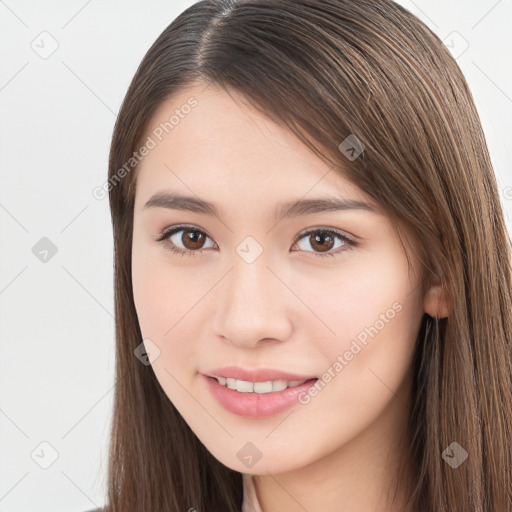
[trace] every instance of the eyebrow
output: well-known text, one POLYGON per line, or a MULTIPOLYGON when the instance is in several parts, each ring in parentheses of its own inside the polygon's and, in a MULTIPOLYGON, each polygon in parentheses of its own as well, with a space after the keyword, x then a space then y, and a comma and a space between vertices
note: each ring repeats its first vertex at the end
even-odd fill
MULTIPOLYGON (((305 215, 334 211, 359 210, 377 213, 376 209, 371 205, 362 201, 337 197, 326 197, 324 198, 302 199, 281 204, 276 209, 274 213, 274 221, 278 222, 286 218, 290 218, 305 215)), ((186 196, 164 192, 158 192, 151 197, 145 204, 143 209, 152 208, 161 208, 183 210, 201 214, 216 216, 222 218, 221 212, 215 204, 196 197, 186 196)))

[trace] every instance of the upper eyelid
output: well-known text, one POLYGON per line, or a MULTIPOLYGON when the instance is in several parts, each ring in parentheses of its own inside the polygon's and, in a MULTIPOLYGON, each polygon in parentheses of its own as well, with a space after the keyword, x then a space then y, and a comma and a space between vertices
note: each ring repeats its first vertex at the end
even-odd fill
POLYGON ((159 235, 159 239, 170 236, 170 235, 180 231, 188 229, 200 232, 204 234, 213 241, 214 241, 213 237, 205 230, 194 225, 178 225, 176 226, 172 226, 165 228, 161 231, 159 235))

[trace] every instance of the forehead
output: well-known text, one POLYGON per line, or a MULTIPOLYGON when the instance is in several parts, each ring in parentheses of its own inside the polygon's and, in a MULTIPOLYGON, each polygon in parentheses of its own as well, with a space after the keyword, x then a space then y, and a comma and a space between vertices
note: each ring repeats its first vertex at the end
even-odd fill
POLYGON ((142 141, 152 140, 152 148, 139 164, 136 173, 137 195, 146 195, 168 187, 203 196, 211 194, 215 191, 222 192, 228 197, 247 195, 250 199, 268 200, 275 196, 276 200, 282 200, 284 195, 294 199, 312 194, 338 194, 344 197, 372 202, 370 198, 358 187, 332 168, 286 128, 278 125, 252 106, 247 98, 232 90, 228 92, 216 87, 199 83, 179 91, 160 105, 148 124, 142 141))

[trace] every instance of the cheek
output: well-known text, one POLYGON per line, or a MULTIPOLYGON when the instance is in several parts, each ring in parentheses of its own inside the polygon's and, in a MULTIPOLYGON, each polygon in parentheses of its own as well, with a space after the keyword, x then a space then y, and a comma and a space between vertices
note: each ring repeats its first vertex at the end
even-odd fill
POLYGON ((161 332, 164 328, 165 320, 165 302, 162 298, 163 282, 166 275, 161 275, 158 266, 152 265, 146 255, 139 249, 134 246, 132 254, 132 278, 133 296, 139 323, 143 337, 152 339, 160 336, 161 332), (160 274, 160 280, 156 277, 160 274))
POLYGON ((195 346, 190 341, 195 335, 188 331, 187 314, 196 301, 186 295, 192 293, 186 282, 186 274, 172 267, 160 258, 153 257, 150 250, 134 248, 132 255, 132 278, 134 301, 143 339, 150 339, 159 349, 159 356, 150 364, 157 379, 168 397, 181 412, 187 411, 190 407, 188 394, 183 389, 191 389, 193 373, 189 370, 198 357, 194 354, 195 346))
POLYGON ((199 301, 212 285, 197 279, 197 272, 171 263, 161 253, 162 249, 134 245, 132 255, 132 281, 134 301, 140 327, 143 338, 149 338, 158 346, 162 357, 155 361, 155 367, 164 364, 173 371, 179 367, 184 358, 190 358, 195 345, 189 341, 197 336, 197 322, 190 322, 194 314, 198 314, 202 305, 199 301))
POLYGON ((378 258, 366 257, 338 274, 331 275, 328 283, 324 283, 323 289, 328 291, 310 296, 312 305, 316 301, 320 317, 332 332, 322 337, 322 351, 331 365, 338 360, 338 356, 342 355, 347 365, 340 373, 351 374, 356 378, 375 379, 375 375, 370 376, 369 368, 381 371, 385 378, 394 381, 392 374, 400 368, 406 370, 411 358, 417 334, 423 313, 417 284, 414 280, 414 275, 409 276, 407 261, 401 251, 381 251, 378 258))
POLYGON ((173 272, 170 266, 165 264, 162 258, 155 257, 155 252, 159 248, 154 248, 146 241, 140 239, 135 229, 132 250, 132 278, 133 296, 140 327, 143 337, 153 339, 161 348, 161 342, 176 321, 175 314, 180 305, 179 297, 183 295, 184 288, 177 278, 177 272, 173 272))

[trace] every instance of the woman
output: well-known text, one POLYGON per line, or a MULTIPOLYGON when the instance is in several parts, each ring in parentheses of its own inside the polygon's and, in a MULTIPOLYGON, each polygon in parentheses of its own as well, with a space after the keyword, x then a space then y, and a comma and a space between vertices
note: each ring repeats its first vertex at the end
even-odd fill
POLYGON ((512 509, 511 254, 492 165, 472 97, 461 71, 439 39, 410 12, 388 0, 228 0, 197 2, 167 27, 145 56, 129 88, 116 123, 110 155, 108 188, 114 229, 117 379, 109 465, 108 511, 113 511, 368 511, 503 511, 512 509))

